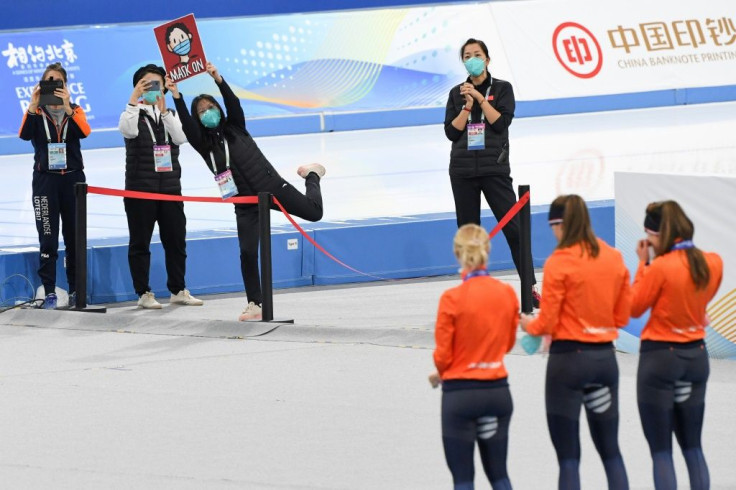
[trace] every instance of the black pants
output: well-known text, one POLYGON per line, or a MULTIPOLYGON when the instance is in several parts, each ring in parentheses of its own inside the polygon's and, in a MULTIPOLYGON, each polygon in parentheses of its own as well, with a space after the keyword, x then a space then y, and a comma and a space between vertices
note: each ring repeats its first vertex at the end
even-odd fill
POLYGON ((628 480, 618 444, 618 386, 619 372, 612 343, 600 344, 585 344, 577 342, 557 341, 551 345, 546 377, 545 398, 548 427, 557 456, 560 469, 558 488, 575 490, 580 488, 579 473, 579 464, 581 453, 579 437, 579 425, 580 407, 584 405, 591 436, 605 468, 609 489, 628 489, 628 480))
POLYGON ((494 490, 511 490, 506 466, 508 442, 508 430, 513 409, 513 405, 506 379, 484 383, 489 387, 483 388, 443 390, 442 403, 442 433, 444 450, 447 464, 452 474, 455 489, 472 489, 474 478, 474 447, 478 444, 484 471, 494 490))
MULTIPOLYGON (((240 252, 241 271, 248 301, 261 304, 262 300, 258 256, 259 239, 258 210, 257 205, 243 204, 236 204, 235 208, 240 252)), ((322 200, 319 177, 314 173, 310 173, 305 180, 306 195, 301 193, 291 184, 284 182, 281 187, 273 191, 273 194, 290 214, 312 222, 319 221, 323 215, 322 200)), ((272 204, 271 209, 279 209, 276 205, 272 204)))
POLYGON ((66 252, 66 271, 70 294, 76 291, 75 260, 75 217, 76 209, 74 187, 76 183, 86 182, 84 172, 79 170, 62 173, 34 171, 32 182, 32 197, 40 248, 40 264, 38 273, 45 290, 45 294, 54 293, 56 286, 56 270, 58 255, 59 220, 61 216, 62 233, 66 252))
POLYGON ((128 261, 135 291, 139 296, 151 290, 149 283, 150 269, 150 244, 155 224, 158 223, 161 242, 165 253, 165 263, 167 274, 167 288, 172 294, 176 294, 185 288, 186 248, 186 219, 182 202, 145 200, 141 199, 124 198, 124 203, 127 219, 130 238, 129 242, 128 261))
MULTIPOLYGON (((451 177, 451 183, 454 199, 458 227, 470 223, 481 224, 481 205, 480 198, 482 193, 497 221, 501 220, 517 201, 510 176, 499 175, 469 178, 451 177)), ((520 276, 522 275, 520 261, 520 222, 518 213, 502 230, 509 246, 513 261, 520 276)), ((528 274, 534 277, 532 259, 531 254, 528 258, 529 267, 528 274)), ((532 283, 537 283, 535 278, 532 283)))
POLYGON ((700 490, 709 488, 709 471, 702 451, 701 438, 704 416, 706 386, 709 375, 709 364, 707 352, 703 341, 680 344, 642 340, 637 377, 637 396, 641 422, 653 460, 653 472, 655 487, 659 490, 677 489, 676 479, 672 455, 672 436, 674 432, 686 462, 690 479, 690 488, 700 490))

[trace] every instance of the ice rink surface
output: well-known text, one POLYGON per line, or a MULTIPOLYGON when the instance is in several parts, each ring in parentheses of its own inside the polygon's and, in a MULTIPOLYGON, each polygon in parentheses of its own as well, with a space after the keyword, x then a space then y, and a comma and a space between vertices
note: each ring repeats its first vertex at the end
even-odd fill
MULTIPOLYGON (((425 381, 432 367, 434 317, 440 293, 458 282, 456 277, 336 287, 279 290, 275 297, 275 317, 296 319, 295 326, 235 323, 244 302, 243 294, 206 296, 204 307, 168 307, 158 311, 142 311, 129 304, 111 305, 106 315, 72 312, 15 310, 0 314, 0 487, 31 489, 355 489, 426 490, 451 488, 451 479, 443 458, 440 434, 440 394, 425 381)), ((736 174, 736 102, 655 109, 521 119, 512 124, 512 175, 516 184, 532 185, 532 205, 547 204, 559 193, 578 193, 588 200, 612 200, 614 171, 725 175, 736 174)), ((441 125, 419 127, 261 138, 257 142, 282 175, 303 189, 295 170, 300 164, 319 160, 328 168, 323 184, 326 221, 453 211, 447 170, 449 147, 441 125)), ((515 410, 510 433, 509 472, 515 489, 556 489, 557 465, 545 423, 543 387, 546 360, 543 355, 525 356, 517 347, 507 359, 515 410)), ((735 441, 736 363, 712 360, 703 444, 714 490, 736 489, 735 441)), ((32 155, 0 156, 5 178, 0 179, 0 248, 37 245, 30 200, 32 155)), ((652 489, 649 453, 639 423, 635 395, 636 355, 620 354, 620 442, 632 489, 652 489)), ((88 183, 95 186, 124 188, 124 149, 84 150, 88 183)), ((90 195, 89 237, 128 237, 121 199, 90 195)), ((235 227, 232 205, 186 203, 189 231, 235 227)), ((200 157, 187 145, 182 150, 184 194, 217 196, 213 179, 200 157)), ((603 470, 583 420, 581 477, 584 490, 606 488, 603 470)), ((676 449, 675 458, 680 488, 688 488, 684 462, 676 449)), ((480 466, 476 465, 476 488, 489 488, 480 466)), ((515 275, 501 278, 519 288, 515 275)))
MULTIPOLYGON (((730 175, 736 174, 736 102, 649 109, 516 119, 511 126, 511 162, 514 185, 529 184, 532 190, 532 205, 549 203, 559 194, 578 193, 588 200, 614 199, 613 174, 617 171, 628 171, 730 175)), ((301 164, 317 161, 327 166, 327 174, 322 184, 326 221, 454 211, 454 206, 448 176, 450 142, 446 139, 442 125, 256 138, 257 143, 282 176, 303 190, 303 183, 294 171, 301 164)), ((5 171, 0 183, 0 246, 37 244, 31 198, 32 154, 0 156, 0 167, 5 171)), ((89 195, 88 237, 127 237, 127 227, 121 198, 89 195)), ((124 189, 125 148, 83 150, 89 185, 124 189)), ((181 153, 183 194, 195 196, 219 196, 211 174, 202 159, 188 144, 181 153)), ((236 227, 231 204, 185 203, 189 231, 236 227)), ((274 224, 285 222, 283 216, 273 213, 274 224)))
MULTIPOLYGON (((124 489, 439 490, 453 487, 443 456, 440 428, 440 391, 430 389, 426 376, 432 371, 433 325, 439 295, 459 281, 457 277, 352 286, 280 290, 275 296, 275 317, 295 319, 293 327, 233 322, 245 302, 241 294, 208 296, 203 307, 164 306, 163 310, 138 310, 131 304, 116 304, 105 314, 52 311, 12 311, 0 315, 0 400, 4 416, 0 420, 0 480, 3 488, 44 489, 124 489)), ((544 355, 526 356, 517 346, 506 359, 514 405, 507 466, 514 489, 555 490, 558 464, 547 432, 544 410, 544 355)), ((703 445, 714 490, 736 489, 733 446, 736 435, 733 413, 736 400, 736 362, 713 360, 707 394, 703 445)), ((632 489, 652 489, 651 463, 637 413, 635 381, 637 355, 620 354, 620 444, 632 489)), ((603 469, 582 419, 582 489, 605 489, 603 469)), ((674 450, 679 488, 689 488, 685 466, 678 449, 674 450)), ((480 465, 476 464, 476 489, 489 489, 480 465)), ((500 278, 519 288, 515 275, 500 278)))

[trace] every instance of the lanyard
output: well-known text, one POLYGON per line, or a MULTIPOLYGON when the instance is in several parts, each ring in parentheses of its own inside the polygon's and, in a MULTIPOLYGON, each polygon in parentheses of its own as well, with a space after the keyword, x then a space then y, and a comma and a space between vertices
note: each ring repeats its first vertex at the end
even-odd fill
MULTIPOLYGON (((492 86, 492 78, 491 81, 485 95, 485 99, 487 100, 491 90, 492 86)), ((485 117, 483 110, 481 108, 481 112, 480 123, 482 124, 484 123, 485 117)), ((470 112, 468 118, 468 124, 472 123, 472 112, 470 112)))
MULTIPOLYGON (((225 150, 226 160, 225 164, 226 166, 226 170, 230 170, 229 159, 230 161, 229 152, 229 147, 226 138, 223 138, 223 141, 225 150)), ((218 173, 216 168, 216 164, 214 156, 212 151, 210 151, 210 154, 213 172, 216 176, 218 173)))
MULTIPOLYGON (((153 141, 154 145, 158 145, 157 139, 154 133, 148 117, 144 117, 144 119, 147 125, 153 141)), ((164 125, 164 133, 165 139, 164 143, 167 144, 169 139, 167 131, 164 125)), ((163 118, 161 117, 160 121, 163 121, 163 118)), ((155 110, 154 112, 154 118, 155 116, 155 110)))
POLYGON ((468 273, 463 279, 463 281, 467 281, 467 280, 475 277, 484 276, 488 276, 489 274, 487 270, 485 269, 477 269, 468 273))
POLYGON ((695 248, 695 246, 692 240, 685 240, 676 243, 672 246, 671 250, 681 250, 695 248))
MULTIPOLYGON (((49 128, 46 114, 44 114, 44 126, 47 138, 48 143, 51 143, 51 137, 49 128)), ((65 142, 67 136, 68 124, 67 118, 64 118, 66 119, 62 121, 62 125, 64 125, 64 128, 61 141, 62 143, 65 142)))

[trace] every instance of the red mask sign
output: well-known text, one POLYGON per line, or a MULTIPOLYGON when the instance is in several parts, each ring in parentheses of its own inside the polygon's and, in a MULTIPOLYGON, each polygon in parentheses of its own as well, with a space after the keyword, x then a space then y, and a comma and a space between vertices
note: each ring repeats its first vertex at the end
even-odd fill
POLYGON ((175 83, 202 73, 206 73, 206 59, 193 13, 155 27, 154 31, 167 74, 175 83))

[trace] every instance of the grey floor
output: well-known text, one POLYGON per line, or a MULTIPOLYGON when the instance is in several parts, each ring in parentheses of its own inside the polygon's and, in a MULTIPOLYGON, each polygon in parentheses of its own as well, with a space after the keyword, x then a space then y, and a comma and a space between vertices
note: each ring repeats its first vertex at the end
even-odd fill
MULTIPOLYGON (((295 325, 243 324, 235 321, 245 302, 241 295, 210 295, 202 307, 165 306, 161 311, 141 311, 131 304, 111 305, 106 314, 53 311, 11 310, 0 315, 0 488, 29 489, 447 489, 453 486, 442 453, 439 418, 441 392, 431 389, 425 378, 432 371, 433 323, 439 294, 457 282, 456 277, 333 288, 312 288, 278 291, 275 297, 275 317, 295 319, 295 325)), ((509 472, 515 489, 555 489, 557 466, 546 428, 543 403, 544 355, 525 356, 517 347, 507 359, 515 410, 510 433, 509 472)), ((736 489, 736 467, 734 463, 736 362, 713 360, 707 400, 704 446, 714 489, 736 489)), ((648 450, 640 428, 635 400, 636 355, 619 355, 621 414, 620 441, 632 488, 652 488, 648 450)), ((581 474, 584 489, 605 489, 603 470, 583 423, 581 431, 583 450, 581 474)), ((680 488, 689 488, 682 456, 675 454, 680 488)), ((478 464, 476 488, 490 488, 478 464)), ((513 275, 503 278, 518 286, 513 275)))

